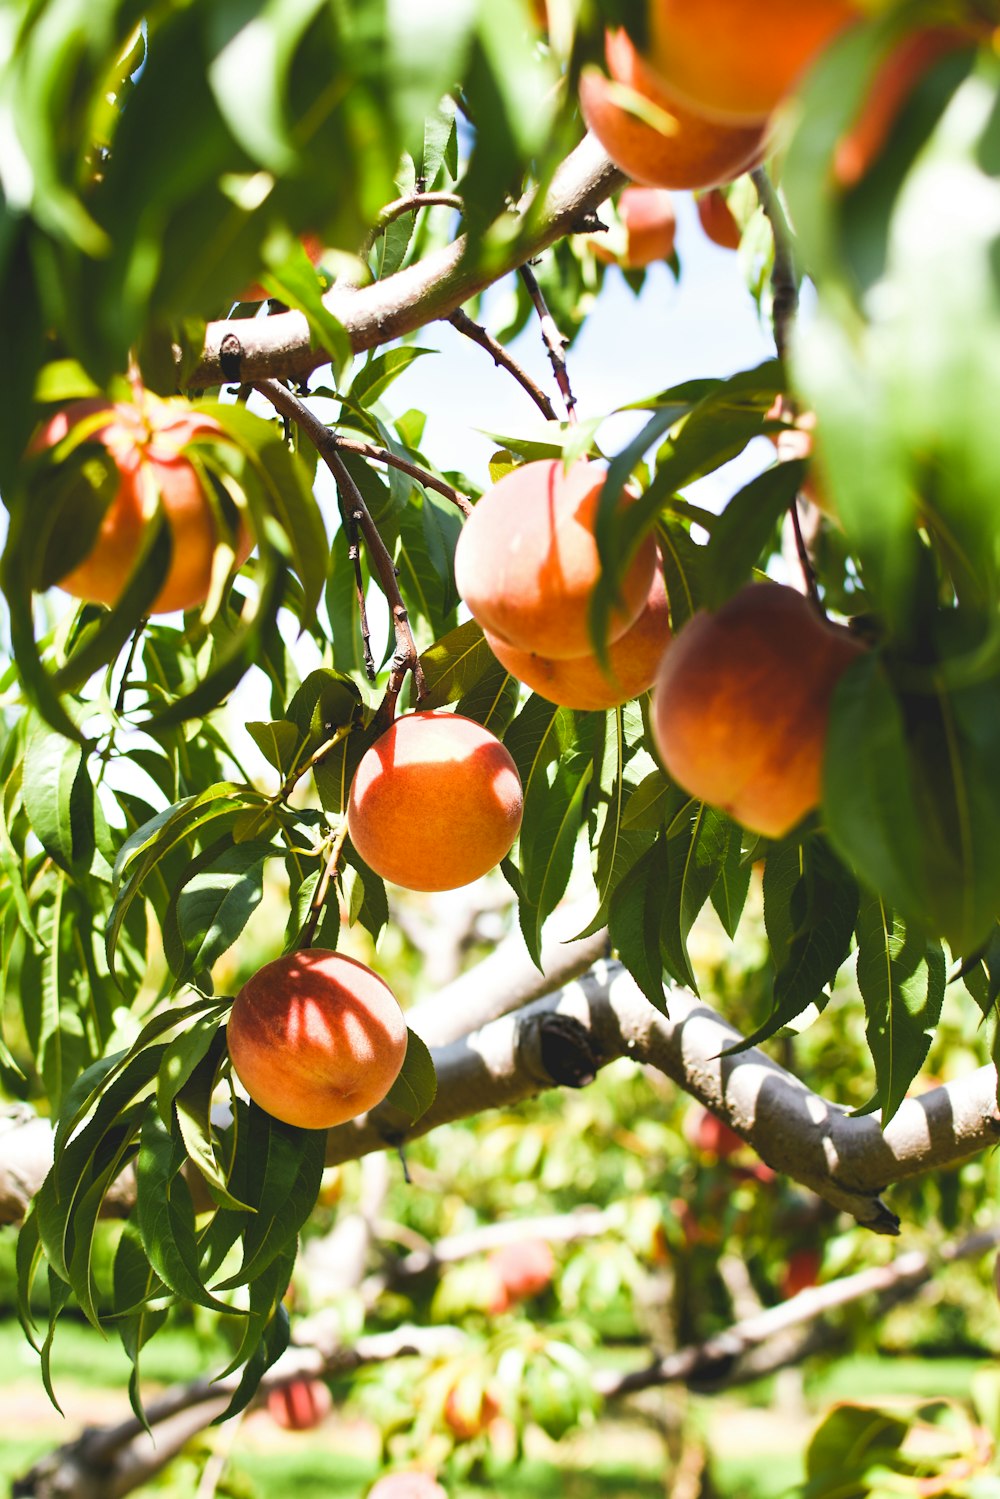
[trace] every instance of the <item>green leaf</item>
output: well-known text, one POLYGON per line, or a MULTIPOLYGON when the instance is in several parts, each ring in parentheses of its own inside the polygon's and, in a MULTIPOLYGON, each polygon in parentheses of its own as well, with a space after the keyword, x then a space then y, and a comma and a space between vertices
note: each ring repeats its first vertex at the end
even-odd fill
POLYGON ((385 351, 368 359, 355 375, 350 385, 350 399, 362 407, 369 407, 375 404, 398 376, 402 374, 420 357, 439 351, 408 344, 385 351))
POLYGON ((206 867, 200 866, 190 879, 183 877, 176 893, 177 923, 186 958, 185 973, 198 973, 211 968, 215 961, 234 944, 263 899, 265 859, 275 851, 269 843, 250 842, 224 848, 206 867))
POLYGON ((255 1393, 263 1376, 290 1344, 290 1326, 288 1313, 281 1300, 289 1283, 297 1252, 297 1242, 287 1248, 271 1268, 269 1278, 256 1281, 250 1288, 251 1318, 248 1330, 248 1338, 257 1331, 258 1321, 262 1314, 260 1307, 268 1314, 266 1323, 247 1358, 244 1374, 226 1409, 212 1424, 220 1424, 245 1408, 255 1393))
POLYGON ((857 977, 867 1016, 866 1034, 875 1066, 883 1129, 893 1117, 925 1059, 941 1015, 946 983, 946 964, 942 947, 908 926, 877 896, 867 893, 861 903, 857 924, 858 944, 857 977))
POLYGON ((706 548, 695 543, 685 527, 673 521, 661 521, 656 527, 656 536, 662 562, 664 577, 670 608, 672 632, 676 635, 682 626, 704 602, 706 591, 704 580, 704 571, 706 548))
POLYGON ((29 724, 23 768, 22 790, 25 809, 33 829, 46 851, 66 873, 83 872, 89 868, 95 849, 94 814, 94 794, 87 769, 86 756, 80 745, 55 732, 36 715, 32 715, 29 724))
POLYGON ((524 810, 516 857, 520 873, 519 916, 528 949, 537 965, 540 960, 541 926, 564 894, 585 809, 585 797, 593 772, 593 749, 600 715, 576 713, 533 695, 508 730, 505 743, 517 765, 524 790, 524 810))
POLYGON ((733 496, 719 517, 701 559, 704 601, 709 609, 717 608, 750 578, 753 568, 773 551, 777 525, 794 502, 804 480, 806 465, 801 459, 776 464, 753 479, 733 496))
POLYGON ((682 811, 674 818, 663 849, 667 868, 667 890, 661 910, 660 945, 663 963, 672 976, 697 994, 698 988, 687 950, 687 940, 694 920, 708 899, 724 865, 728 849, 731 824, 723 814, 705 804, 685 798, 682 811))
POLYGON ((249 1135, 246 1145, 250 1176, 244 1188, 246 1202, 255 1210, 244 1237, 243 1264, 237 1274, 222 1284, 221 1289, 254 1281, 292 1243, 315 1204, 324 1167, 326 1131, 300 1129, 275 1119, 253 1104, 249 1110, 249 1135))
POLYGON ((659 936, 663 912, 669 891, 669 861, 664 842, 660 840, 646 851, 634 864, 612 893, 608 918, 611 945, 652 1005, 662 1013, 667 1014, 659 936))
POLYGON ((169 1134, 156 1114, 150 1111, 143 1125, 136 1165, 136 1196, 135 1219, 144 1250, 154 1271, 169 1289, 185 1300, 217 1312, 230 1312, 230 1308, 209 1293, 202 1282, 193 1205, 189 1188, 180 1171, 186 1157, 179 1140, 169 1134))
POLYGON ((394 1120, 399 1117, 401 1130, 405 1131, 426 1113, 434 1101, 437 1090, 437 1079, 432 1057, 428 1047, 418 1035, 408 1028, 406 1053, 401 1071, 378 1109, 387 1111, 394 1120))
MULTIPOLYGON (((226 1028, 207 1018, 186 1034, 192 1038, 187 1047, 176 1055, 174 1079, 178 1084, 167 1100, 165 1089, 158 1090, 158 1103, 162 1117, 172 1101, 175 1110, 177 1126, 189 1159, 207 1182, 216 1201, 222 1208, 237 1213, 247 1213, 252 1210, 229 1190, 226 1167, 219 1157, 216 1147, 216 1131, 212 1122, 213 1097, 220 1068, 226 1053, 226 1028)), ((168 1053, 163 1072, 168 1073, 172 1058, 168 1053)))
POLYGON ((945 938, 956 955, 974 951, 991 931, 1000 903, 1000 787, 994 770, 1000 755, 1000 698, 993 678, 950 692, 935 671, 926 691, 903 695, 893 685, 884 658, 872 653, 855 662, 839 681, 833 697, 824 763, 824 810, 832 843, 864 880, 910 923, 945 938))
POLYGON ((285 778, 296 764, 301 741, 301 734, 297 725, 285 719, 268 722, 251 721, 244 726, 266 760, 285 778))
POLYGON ((734 824, 730 833, 728 849, 721 867, 718 879, 711 892, 712 904, 730 940, 735 937, 747 899, 752 872, 752 865, 749 857, 744 857, 742 830, 734 824))
POLYGON ((487 674, 492 674, 498 665, 483 636, 481 628, 475 620, 469 620, 448 632, 420 656, 427 689, 420 706, 429 709, 442 706, 468 695, 487 674))

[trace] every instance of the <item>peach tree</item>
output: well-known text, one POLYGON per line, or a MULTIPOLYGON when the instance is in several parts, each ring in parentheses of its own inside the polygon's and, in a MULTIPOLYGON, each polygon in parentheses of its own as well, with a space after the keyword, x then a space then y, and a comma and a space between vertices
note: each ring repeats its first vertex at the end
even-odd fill
MULTIPOLYGON (((734 191, 749 289, 775 333, 776 356, 754 368, 650 391, 627 443, 603 441, 604 411, 580 411, 572 394, 572 342, 610 275, 582 237, 612 226, 623 175, 580 121, 580 71, 603 66, 605 27, 622 25, 642 52, 659 8, 642 0, 550 0, 547 31, 527 0, 317 0, 257 7, 225 0, 140 6, 125 0, 0 0, 0 343, 8 376, 0 412, 0 487, 6 508, 0 956, 6 980, 3 1087, 27 1106, 1 1138, 0 1211, 18 1220, 23 1321, 47 1365, 57 1316, 71 1302, 100 1323, 91 1250, 100 1216, 128 1212, 114 1262, 110 1320, 138 1371, 141 1351, 176 1302, 231 1312, 233 1288, 245 1287, 230 1412, 242 1407, 289 1340, 284 1296, 324 1167, 555 1084, 579 1084, 624 1053, 668 1073, 780 1169, 879 1231, 899 1227, 879 1193, 888 1183, 963 1159, 996 1139, 995 1072, 907 1099, 936 1031, 949 981, 990 1021, 1000 992, 1000 590, 994 412, 1000 327, 998 66, 991 3, 867 0, 816 55, 772 119, 764 159, 734 191), (652 730, 648 692, 601 712, 556 705, 509 674, 460 605, 452 559, 480 487, 423 452, 424 411, 393 412, 392 383, 426 353, 418 335, 440 321, 482 343, 483 425, 493 379, 524 385, 525 427, 498 437, 493 479, 537 460, 607 460, 594 528, 602 566, 590 613, 597 655, 639 538, 655 536, 675 637, 785 555, 788 581, 865 643, 836 681, 822 743, 818 801, 780 837, 742 826, 669 776, 652 730), (288 890, 283 947, 336 947, 348 922, 379 938, 395 898, 344 835, 353 769, 398 712, 453 707, 504 740, 524 786, 522 834, 502 866, 539 979, 450 1018, 412 1024, 404 1071, 380 1110, 328 1133, 284 1126, 243 1097, 229 1070, 219 961, 237 953, 276 869, 288 890), (160 469, 116 599, 72 601, 56 586, 92 555, 121 482, 122 454, 100 436, 108 402, 129 406, 139 388, 197 413, 160 469), (872 1098, 851 1118, 750 1051, 829 996, 853 953, 873 1068, 872 1098), (687 939, 709 902, 732 937, 761 870, 770 969, 748 1037, 735 1034, 700 1005, 687 939), (177 462, 198 478, 212 541, 203 598, 183 615, 154 612, 181 543, 166 517, 177 462), (779 452, 715 514, 684 493, 764 435, 779 452), (551 957, 543 938, 584 844, 594 880, 571 959, 551 957), (272 776, 248 774, 222 709, 252 667, 265 684, 249 735, 272 776), (523 1045, 483 1047, 465 1071, 439 1049, 514 1009, 523 1045), (584 1011, 566 1014, 546 995, 605 948, 616 960, 584 1011), (504 345, 536 321, 553 360, 551 391, 529 378, 504 345), (479 322, 482 293, 510 277, 517 308, 500 342, 479 322), (31 1287, 48 1277, 49 1330, 32 1323, 31 1287), (927 27, 947 25, 958 40, 920 52, 927 27), (921 58, 903 79, 891 61, 909 48, 921 58)), ((757 734, 790 760, 803 720, 764 673, 741 754, 757 734)), ((745 53, 754 57, 754 7, 745 6, 745 53)))

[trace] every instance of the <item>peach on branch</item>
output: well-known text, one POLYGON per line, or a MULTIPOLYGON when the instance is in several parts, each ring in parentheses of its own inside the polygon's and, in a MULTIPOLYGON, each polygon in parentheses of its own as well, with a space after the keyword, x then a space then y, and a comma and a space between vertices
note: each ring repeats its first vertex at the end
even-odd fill
MULTIPOLYGON (((149 612, 162 613, 199 607, 209 596, 215 550, 220 541, 216 508, 186 450, 196 438, 221 438, 222 429, 214 418, 181 399, 163 399, 137 386, 133 401, 106 402, 95 398, 73 403, 50 418, 31 443, 33 453, 57 446, 82 421, 89 425, 83 444, 100 444, 110 456, 119 474, 118 488, 103 517, 90 553, 59 581, 59 587, 79 599, 113 606, 121 595, 142 546, 144 532, 161 502, 171 534, 172 553, 168 573, 149 612)), ((245 561, 254 543, 246 525, 239 522, 234 539, 236 566, 245 561)))
POLYGON ((492 1251, 488 1258, 488 1265, 496 1280, 496 1290, 490 1306, 490 1312, 501 1313, 520 1302, 538 1295, 551 1284, 555 1270, 555 1258, 549 1242, 542 1239, 528 1239, 503 1245, 492 1251))
POLYGON ((595 256, 607 263, 617 263, 624 269, 641 269, 660 260, 670 260, 674 253, 676 218, 671 194, 665 189, 651 187, 633 186, 623 190, 618 201, 618 215, 625 232, 625 248, 621 254, 616 254, 609 240, 599 231, 587 238, 595 256))
POLYGON ((741 0, 649 0, 650 46, 644 61, 659 75, 663 87, 691 108, 721 120, 742 123, 762 122, 793 88, 802 73, 841 30, 864 14, 858 4, 843 0, 741 0))
POLYGON ((459 1441, 470 1441, 483 1434, 501 1412, 501 1406, 495 1395, 481 1384, 477 1377, 469 1375, 459 1379, 448 1392, 443 1409, 444 1422, 459 1441))
POLYGON ((267 1397, 267 1411, 275 1423, 285 1429, 298 1431, 311 1429, 319 1425, 332 1410, 333 1401, 329 1388, 322 1380, 311 1378, 299 1378, 271 1390, 267 1397))
POLYGON ((644 63, 624 28, 606 34, 605 54, 609 78, 595 68, 585 68, 580 81, 580 105, 586 124, 613 160, 635 183, 674 189, 702 188, 732 180, 759 162, 765 149, 765 125, 722 124, 690 109, 666 91, 654 73, 644 63))
POLYGON ((831 697, 838 679, 864 647, 845 629, 828 623, 808 599, 787 586, 769 582, 745 586, 715 612, 699 612, 685 624, 664 656, 653 699, 654 736, 668 773, 685 791, 720 808, 753 831, 775 838, 783 837, 820 802, 822 764, 831 697))
POLYGON ((326 1129, 368 1111, 383 1099, 401 1070, 407 1049, 407 1027, 399 1004, 386 982, 359 960, 325 949, 302 949, 267 963, 248 980, 234 1001, 227 1028, 227 1041, 234 1071, 252 1100, 275 1118, 305 1129, 326 1129))
POLYGON ((663 653, 670 639, 669 605, 661 571, 657 565, 644 609, 632 626, 608 646, 607 668, 602 668, 593 649, 578 657, 557 659, 532 652, 518 650, 484 631, 485 638, 495 656, 511 674, 541 696, 554 703, 578 710, 604 710, 628 701, 649 689, 655 680, 663 653))
MULTIPOLYGON (((594 531, 598 506, 606 475, 600 464, 580 460, 567 470, 559 460, 542 460, 521 465, 504 476, 478 503, 460 533, 455 559, 456 582, 462 598, 482 628, 508 645, 557 659, 583 656, 591 650, 589 610, 602 569, 594 531)), ((610 637, 616 639, 635 622, 646 603, 656 564, 655 542, 647 535, 638 545, 620 582, 621 603, 612 611, 610 637)), ((620 506, 631 502, 624 493, 616 500, 620 506)))
POLYGON ((708 192, 697 196, 696 205, 700 223, 707 237, 723 249, 739 250, 742 233, 729 205, 725 195, 719 188, 714 188, 708 192))
POLYGON ((493 869, 510 850, 520 827, 523 799, 520 777, 511 755, 497 737, 477 722, 449 711, 425 709, 400 717, 364 754, 352 779, 347 808, 348 830, 357 853, 377 874, 397 885, 420 891, 441 891, 465 885, 493 869))

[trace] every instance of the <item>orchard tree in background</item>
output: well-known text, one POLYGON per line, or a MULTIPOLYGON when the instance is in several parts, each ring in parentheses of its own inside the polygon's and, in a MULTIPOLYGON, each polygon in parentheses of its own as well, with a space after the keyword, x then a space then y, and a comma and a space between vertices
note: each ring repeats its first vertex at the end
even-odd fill
MULTIPOLYGON (((580 1086, 624 1055, 665 1072, 768 1164, 879 1233, 899 1231, 884 1188, 970 1157, 998 1138, 995 1069, 907 1096, 933 1044, 949 980, 990 1023, 1000 994, 1000 459, 994 408, 1000 377, 1000 68, 991 0, 741 0, 304 1, 296 5, 0 0, 0 344, 8 377, 0 413, 0 487, 9 517, 2 567, 10 646, 3 701, 0 953, 6 983, 3 1085, 22 1106, 0 1138, 0 1214, 17 1223, 21 1311, 48 1386, 53 1328, 67 1305, 117 1331, 134 1366, 173 1306, 193 1305, 242 1319, 218 1414, 241 1411, 289 1344, 286 1292, 325 1169, 556 1085, 580 1086), (612 260, 638 290, 651 259, 677 261, 670 190, 696 188, 707 233, 736 245, 777 351, 760 367, 650 393, 637 436, 617 452, 572 395, 572 342, 612 260), (463 993, 411 1009, 370 966, 335 950, 349 924, 377 939, 395 918, 396 888, 452 890, 500 865, 535 976, 486 968, 463 993), (525 428, 498 437, 487 494, 421 452, 426 412, 390 416, 383 397, 425 350, 412 336, 442 320, 483 347, 483 423, 492 379, 524 386, 525 428), (827 1000, 852 952, 876 1087, 851 1115, 754 1049, 827 1000), (770 968, 745 1037, 699 1002, 688 937, 708 902, 733 938, 760 877, 770 968), (284 940, 233 1001, 212 979, 240 948, 276 870, 288 891, 284 940), (244 772, 220 710, 253 665, 265 674, 269 717, 246 728, 274 775, 268 790, 244 772), (713 515, 682 493, 766 435, 776 459, 713 515), (584 843, 594 887, 573 943, 544 942, 584 843), (504 346, 533 321, 553 363, 552 391, 540 390, 504 346), (513 276, 517 311, 499 340, 478 322, 481 293, 513 276), (98 1285, 94 1236, 106 1213, 125 1215, 108 1288, 98 1285), (49 1332, 34 1325, 31 1295, 47 1281, 49 1332), (784 545, 787 582, 761 581, 784 545)), ((456 1440, 474 1440, 497 1414, 476 1381, 442 1406, 456 1440)), ((529 1257, 495 1288, 498 1310, 545 1289, 529 1257)))

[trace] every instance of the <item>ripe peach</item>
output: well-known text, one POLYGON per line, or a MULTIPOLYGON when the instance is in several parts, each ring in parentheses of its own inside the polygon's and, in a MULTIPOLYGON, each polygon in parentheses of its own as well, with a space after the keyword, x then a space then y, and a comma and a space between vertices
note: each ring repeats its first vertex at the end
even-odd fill
POLYGON ((489 1255, 488 1263, 497 1280, 497 1293, 489 1310, 499 1313, 520 1302, 538 1295, 550 1285, 555 1271, 555 1258, 548 1242, 539 1238, 500 1246, 489 1255))
POLYGON ((333 1401, 328 1387, 323 1381, 311 1378, 301 1378, 271 1390, 267 1397, 267 1411, 276 1424, 287 1430, 307 1430, 319 1425, 332 1410, 333 1401))
POLYGON ((624 189, 619 199, 618 213, 626 234, 625 252, 618 257, 599 231, 589 238, 593 253, 607 263, 618 263, 625 269, 637 269, 673 257, 676 228, 676 218, 671 194, 664 189, 650 187, 635 186, 624 189))
MULTIPOLYGON (((94 546, 87 557, 58 582, 60 587, 75 597, 112 606, 120 596, 141 547, 143 532, 161 499, 172 536, 172 556, 167 577, 149 612, 162 613, 199 607, 209 594, 214 553, 218 541, 215 514, 198 474, 183 450, 198 436, 222 436, 218 422, 179 399, 164 400, 138 387, 133 402, 79 401, 52 416, 31 444, 32 452, 54 447, 80 422, 106 410, 108 419, 83 441, 102 445, 112 457, 120 473, 120 485, 100 524, 94 546)), ((246 560, 254 541, 241 523, 236 544, 236 565, 246 560)))
POLYGON ((407 1051, 407 1028, 400 1006, 388 985, 368 967, 353 958, 326 949, 303 949, 267 963, 247 981, 234 1001, 226 1033, 233 1069, 253 1101, 275 1118, 305 1129, 326 1129, 366 1112, 382 1100, 399 1074, 407 1051))
POLYGON ((717 187, 698 196, 696 202, 697 210, 702 227, 707 237, 722 248, 732 250, 739 249, 742 233, 723 193, 717 187))
POLYGON ((417 711, 397 719, 361 758, 350 788, 347 816, 349 833, 358 854, 383 878, 411 890, 434 891, 456 888, 477 879, 498 864, 512 846, 520 826, 523 803, 521 781, 512 757, 496 736, 475 721, 445 710, 417 711))
POLYGON ((478 1379, 463 1376, 451 1389, 446 1397, 443 1413, 445 1422, 455 1436, 462 1441, 472 1440, 482 1434, 500 1413, 501 1407, 495 1396, 487 1389, 481 1388, 478 1379))
POLYGON ((799 76, 844 27, 862 17, 861 6, 848 0, 770 0, 763 5, 753 0, 650 0, 650 47, 645 61, 660 77, 663 86, 691 108, 721 120, 746 123, 761 122, 794 86, 799 76))
POLYGON ((906 35, 883 61, 869 90, 856 120, 838 143, 833 160, 833 176, 840 188, 849 189, 862 179, 883 150, 900 111, 923 75, 944 55, 959 48, 974 46, 976 38, 970 28, 953 25, 925 26, 906 35))
POLYGON ((822 1266, 822 1253, 818 1248, 800 1247, 791 1252, 781 1278, 780 1288, 783 1299, 787 1300, 804 1290, 816 1285, 822 1266))
POLYGON ((657 566, 644 609, 634 624, 608 647, 608 672, 602 670, 592 649, 585 655, 576 658, 556 659, 516 649, 484 631, 491 650, 505 668, 527 686, 549 701, 578 710, 604 710, 630 700, 648 689, 654 682, 664 650, 670 638, 669 606, 661 571, 657 566))
MULTIPOLYGON (((455 573, 459 594, 484 630, 519 649, 559 659, 583 656, 591 651, 589 608, 601 569, 594 528, 605 471, 595 463, 580 460, 567 471, 559 460, 529 462, 508 473, 481 499, 462 529, 455 554, 455 573)), ((611 639, 615 639, 633 624, 645 605, 655 568, 656 552, 652 536, 644 537, 620 582, 623 605, 612 612, 611 639)))
POLYGON ((677 189, 700 188, 730 181, 759 162, 765 150, 765 125, 758 123, 742 125, 721 124, 691 110, 665 91, 657 77, 644 63, 624 29, 608 30, 605 47, 609 79, 596 68, 584 69, 580 84, 580 106, 587 126, 622 171, 639 184, 677 189), (619 89, 628 89, 654 107, 661 129, 629 108, 619 89))
POLYGON ((390 1473, 380 1478, 369 1491, 366 1499, 449 1499, 445 1490, 427 1471, 409 1470, 390 1473))
POLYGON ((745 586, 714 613, 700 612, 687 622, 665 654, 653 698, 653 732, 667 772, 689 793, 721 808, 750 829, 773 838, 782 837, 820 802, 822 761, 831 695, 838 679, 864 647, 845 630, 826 623, 806 598, 784 585, 769 582, 745 586))

